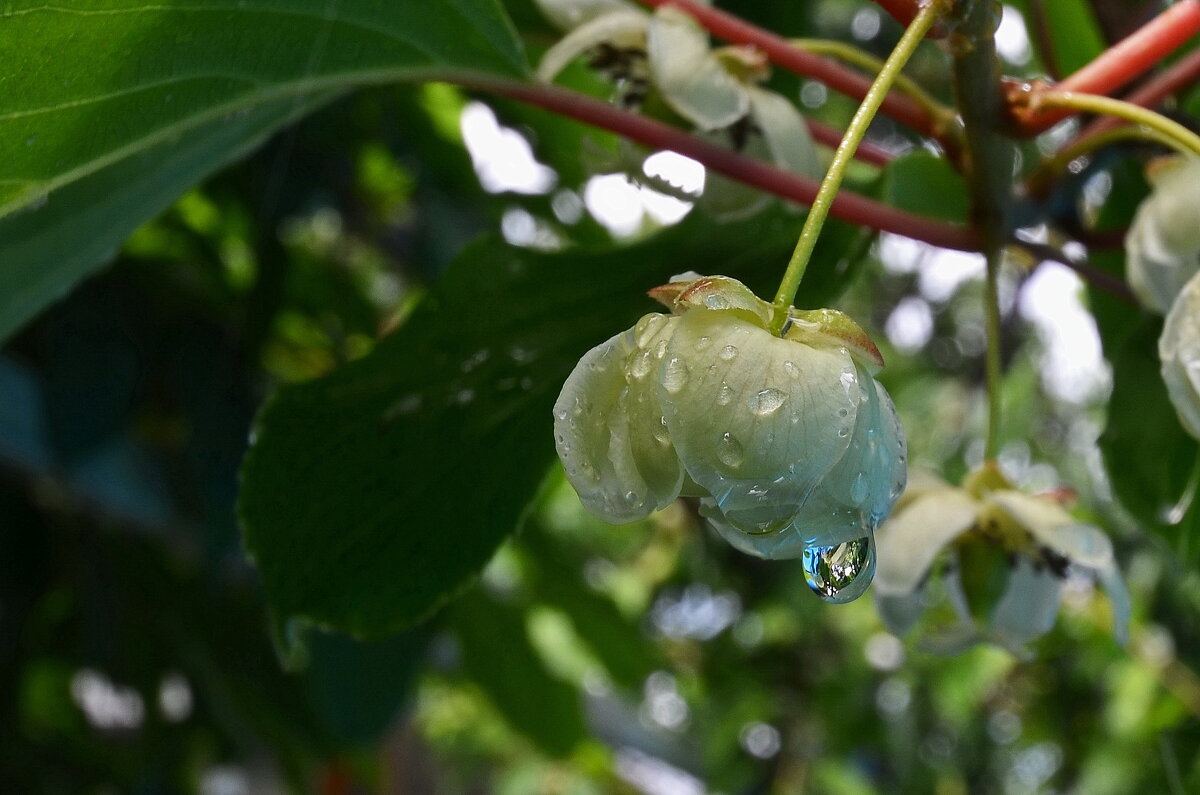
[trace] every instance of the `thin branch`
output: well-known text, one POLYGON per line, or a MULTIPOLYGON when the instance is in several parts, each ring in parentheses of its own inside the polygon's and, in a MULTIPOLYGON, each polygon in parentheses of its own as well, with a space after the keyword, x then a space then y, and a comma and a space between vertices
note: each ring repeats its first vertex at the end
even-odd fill
MULTIPOLYGON (((1125 98, 1127 102, 1144 107, 1154 107, 1184 88, 1193 85, 1200 77, 1200 49, 1186 56, 1161 73, 1155 76, 1125 98)), ((1072 143, 1076 143, 1115 128, 1128 122, 1114 117, 1103 117, 1088 124, 1079 134, 1072 143)))
POLYGON ((1085 261, 1077 261, 1070 258, 1057 248, 1048 244, 1034 242, 1015 237, 1009 242, 1023 249, 1036 258, 1043 261, 1051 261, 1062 265, 1070 269, 1091 285, 1135 307, 1140 305, 1132 292, 1123 280, 1085 261))
MULTIPOLYGON (((855 153, 855 158, 870 164, 881 167, 886 165, 895 159, 895 155, 887 149, 867 141, 862 141, 855 153)), ((809 119, 804 119, 814 140, 835 149, 840 144, 842 132, 828 125, 809 119)))
MULTIPOLYGON (((798 74, 818 79, 832 89, 861 101, 866 95, 872 83, 870 79, 836 61, 809 53, 792 46, 787 40, 769 31, 762 29, 726 12, 700 4, 692 0, 637 0, 649 6, 675 5, 694 18, 712 34, 731 43, 750 45, 760 49, 775 64, 798 74)), ((928 136, 941 140, 943 136, 936 119, 910 98, 898 92, 891 92, 885 99, 881 108, 883 114, 928 136)))
MULTIPOLYGON (((818 191, 819 182, 778 168, 709 142, 663 123, 618 108, 608 103, 550 85, 523 83, 475 75, 446 77, 461 86, 504 96, 611 131, 654 148, 674 151, 697 160, 718 173, 786 199, 810 206, 818 191)), ((940 247, 968 251, 979 251, 981 243, 978 232, 972 228, 945 223, 903 211, 854 193, 843 191, 834 202, 830 215, 851 223, 901 235, 940 247)))
MULTIPOLYGON (((1053 87, 1057 91, 1107 95, 1113 93, 1152 68, 1185 43, 1200 30, 1200 0, 1183 0, 1164 11, 1141 28, 1053 87)), ((1033 109, 1017 108, 1013 113, 1022 132, 1028 135, 1040 133, 1070 115, 1070 111, 1056 110, 1037 112, 1033 109)), ((1009 99, 1020 99, 1016 94, 1009 99)))

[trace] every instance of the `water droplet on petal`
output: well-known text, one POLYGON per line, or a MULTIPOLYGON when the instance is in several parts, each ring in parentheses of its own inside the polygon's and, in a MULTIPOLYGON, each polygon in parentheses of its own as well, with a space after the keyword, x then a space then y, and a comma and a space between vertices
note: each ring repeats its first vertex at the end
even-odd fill
POLYGON ((667 392, 675 394, 682 390, 686 383, 689 375, 686 363, 679 357, 672 357, 667 362, 662 373, 662 383, 667 392))
POLYGON ((657 359, 661 359, 665 354, 668 344, 666 339, 660 339, 656 344, 654 350, 654 354, 657 359))
POLYGON ((856 476, 852 484, 850 494, 852 503, 856 505, 862 505, 866 500, 868 493, 868 484, 867 479, 864 473, 860 472, 856 476))
POLYGON ((645 377, 651 371, 653 364, 653 353, 649 350, 644 350, 634 356, 629 366, 629 374, 635 379, 640 379, 645 377))
POLYGON ((861 538, 830 546, 808 546, 802 553, 802 565, 807 585, 824 601, 835 603, 845 603, 854 600, 864 593, 873 576, 874 568, 874 545, 871 536, 861 538))
POLYGON ((625 492, 624 499, 628 504, 633 505, 638 502, 639 496, 636 492, 632 491, 625 492))
POLYGON ((778 389, 766 388, 756 393, 748 398, 748 404, 751 411, 760 416, 766 416, 772 414, 780 408, 786 399, 786 395, 778 389))
POLYGON ((717 455, 719 460, 724 464, 732 468, 738 468, 744 461, 744 454, 742 444, 733 437, 731 433, 726 432, 719 443, 717 455))
POLYGON ((798 378, 800 375, 799 369, 794 362, 788 360, 783 363, 784 370, 792 377, 798 378))
POLYGON ((718 354, 719 358, 725 361, 729 361, 735 358, 738 354, 738 349, 732 345, 725 345, 718 354))
POLYGON ((722 406, 727 405, 731 402, 733 395, 733 390, 728 384, 723 382, 718 392, 716 399, 717 404, 722 406))
POLYGON ((729 306, 729 300, 724 296, 712 294, 705 297, 704 301, 706 308, 716 310, 727 309, 729 306))
POLYGON ((694 345, 694 348, 698 351, 702 351, 711 346, 712 341, 710 337, 706 336, 701 336, 694 345))

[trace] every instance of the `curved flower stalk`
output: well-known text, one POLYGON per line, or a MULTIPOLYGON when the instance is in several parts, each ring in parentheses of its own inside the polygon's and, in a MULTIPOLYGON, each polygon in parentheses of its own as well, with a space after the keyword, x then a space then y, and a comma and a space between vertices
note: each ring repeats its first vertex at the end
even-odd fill
POLYGON ((1131 601, 1118 571, 1109 538, 1096 527, 1077 521, 1054 497, 1029 495, 1014 489, 997 469, 988 466, 968 476, 964 488, 955 488, 926 473, 917 473, 893 515, 879 528, 878 543, 880 561, 875 581, 876 604, 885 623, 897 634, 905 634, 916 626, 939 590, 949 604, 951 619, 948 626, 930 627, 923 640, 933 650, 951 653, 979 641, 991 641, 1021 655, 1026 644, 1048 632, 1054 625, 1064 584, 1069 577, 1088 575, 1104 586, 1112 606, 1114 634, 1121 644, 1127 641, 1131 601))
POLYGON ((1200 273, 1196 273, 1186 284, 1171 306, 1159 342, 1162 375, 1182 426, 1194 437, 1200 440, 1200 273))
POLYGON ((740 550, 767 559, 803 558, 806 577, 817 594, 832 601, 848 601, 865 591, 874 569, 874 530, 906 485, 905 440, 889 396, 873 376, 883 364, 875 345, 851 319, 833 310, 795 311, 781 338, 768 332, 772 308, 735 279, 688 274, 649 293, 672 310, 672 314, 647 314, 633 327, 587 352, 568 378, 553 410, 557 451, 583 504, 595 515, 615 524, 637 521, 682 496, 700 497, 700 512, 717 532, 740 550))
MULTIPOLYGON (((589 52, 592 66, 608 73, 617 82, 618 102, 632 106, 648 105, 651 94, 705 136, 802 175, 818 179, 821 169, 809 131, 795 106, 778 94, 758 86, 768 75, 766 59, 758 52, 741 46, 711 49, 707 33, 695 20, 675 7, 663 6, 651 14, 622 0, 538 0, 538 5, 550 21, 568 34, 546 52, 538 68, 538 78, 551 82, 574 58, 589 52)), ((762 208, 770 200, 765 194, 712 173, 701 204, 721 218, 744 217, 762 208)))
POLYGON ((1126 238, 1127 274, 1131 288, 1146 307, 1160 314, 1166 314, 1183 287, 1200 268, 1200 156, 1174 159, 1153 169, 1150 176, 1154 191, 1139 207, 1126 238))

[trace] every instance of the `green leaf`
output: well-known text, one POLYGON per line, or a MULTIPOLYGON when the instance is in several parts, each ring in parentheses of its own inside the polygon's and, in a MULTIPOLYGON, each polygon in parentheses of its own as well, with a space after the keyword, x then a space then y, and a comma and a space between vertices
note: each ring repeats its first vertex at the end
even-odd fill
POLYGON ((514 31, 495 0, 456 0, 428 4, 417 0, 376 0, 339 3, 328 0, 210 0, 189 5, 148 5, 130 0, 74 0, 52 6, 23 0, 7 3, 0 24, 0 156, 0 280, 0 339, 115 251, 123 237, 192 184, 261 141, 267 134, 343 90, 364 84, 451 77, 469 72, 521 78, 528 70, 514 31), (11 214, 28 206, 40 208, 22 215, 11 214))
POLYGON ((1088 63, 1106 49, 1107 45, 1092 8, 1091 0, 1045 0, 1041 5, 1046 17, 1050 43, 1053 49, 1053 62, 1061 76, 1069 75, 1088 63))
POLYGON ((455 607, 453 623, 460 645, 463 672, 479 684, 512 727, 532 739, 548 753, 565 757, 586 735, 580 693, 568 683, 551 675, 529 640, 523 611, 496 601, 477 589, 455 607))
POLYGON ((955 223, 967 223, 970 201, 965 180, 945 159, 923 151, 917 151, 895 159, 884 168, 879 191, 880 199, 896 207, 919 215, 955 223))
POLYGON ((341 742, 363 747, 375 745, 396 721, 402 708, 413 692, 417 674, 425 661, 425 651, 430 633, 426 627, 421 627, 378 642, 364 643, 335 634, 313 633, 310 637, 310 660, 304 674, 310 700, 323 727, 341 742))
MULTIPOLYGON (((543 254, 488 239, 468 247, 403 327, 380 343, 368 356, 323 379, 282 389, 263 410, 244 468, 240 508, 247 548, 258 564, 285 644, 295 641, 296 619, 332 626, 356 635, 380 637, 418 621, 470 581, 516 526, 554 458, 550 411, 561 385, 582 354, 657 307, 643 292, 690 268, 724 272, 760 284, 772 284, 791 251, 796 221, 782 213, 719 228, 697 217, 639 244, 543 254)), ((831 251, 811 266, 816 273, 837 268, 839 251, 831 251)), ((830 297, 815 290, 805 295, 819 302, 830 297)))
POLYGON ((632 691, 640 688, 647 677, 664 664, 637 623, 624 617, 611 599, 589 588, 584 580, 581 562, 572 560, 562 548, 539 529, 522 535, 522 541, 532 552, 536 568, 532 577, 532 590, 535 598, 561 610, 569 617, 576 631, 615 681, 632 691))
POLYGON ((1189 542, 1187 538, 1174 538, 1182 533, 1190 533, 1191 521, 1180 524, 1172 509, 1179 504, 1188 487, 1200 449, 1195 441, 1181 427, 1161 376, 1156 348, 1162 319, 1144 316, 1142 321, 1113 356, 1113 388, 1108 407, 1108 424, 1100 440, 1101 451, 1116 494, 1127 509, 1148 528, 1181 543, 1189 542))

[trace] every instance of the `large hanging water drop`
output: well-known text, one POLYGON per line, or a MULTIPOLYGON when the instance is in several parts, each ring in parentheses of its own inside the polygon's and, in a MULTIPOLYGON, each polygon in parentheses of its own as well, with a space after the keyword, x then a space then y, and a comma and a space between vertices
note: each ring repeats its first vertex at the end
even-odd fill
POLYGON ((832 546, 810 546, 805 548, 802 555, 802 566, 807 584, 821 599, 833 603, 845 603, 855 600, 865 592, 873 577, 875 566, 875 552, 873 538, 868 536, 832 546))

